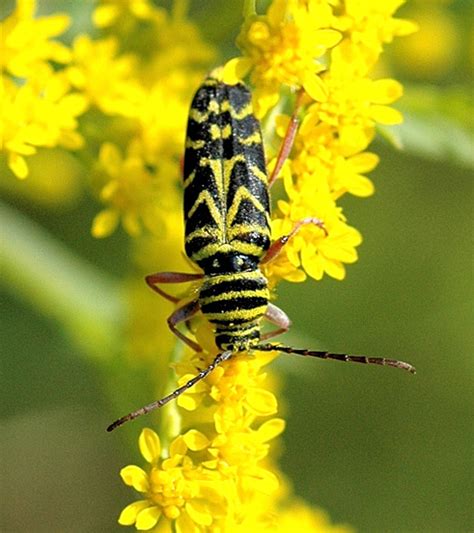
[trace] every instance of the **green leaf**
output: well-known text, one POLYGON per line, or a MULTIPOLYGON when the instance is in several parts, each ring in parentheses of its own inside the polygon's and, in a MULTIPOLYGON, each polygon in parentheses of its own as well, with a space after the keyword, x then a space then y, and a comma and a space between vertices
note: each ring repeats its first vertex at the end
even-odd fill
POLYGON ((105 272, 101 271, 67 249, 64 245, 27 217, 5 204, 0 204, 0 225, 8 233, 8 237, 0 240, 0 268, 2 272, 2 282, 11 293, 21 298, 34 308, 57 321, 77 344, 86 350, 87 354, 102 358, 110 356, 118 340, 125 311, 119 282, 110 278, 105 272))
POLYGON ((474 167, 474 130, 473 116, 474 106, 467 87, 444 88, 428 86, 408 87, 405 95, 401 101, 400 107, 405 117, 404 123, 393 129, 394 136, 391 140, 395 146, 400 145, 408 152, 435 160, 452 162, 459 165, 474 167))

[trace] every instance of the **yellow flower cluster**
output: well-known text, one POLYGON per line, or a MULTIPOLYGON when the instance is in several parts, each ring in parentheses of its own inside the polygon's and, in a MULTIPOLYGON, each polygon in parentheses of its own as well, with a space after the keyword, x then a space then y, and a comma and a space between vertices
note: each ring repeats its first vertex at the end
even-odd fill
MULTIPOLYGON (((143 499, 134 502, 124 508, 118 522, 123 525, 135 525, 137 530, 152 530, 157 533, 176 531, 177 533, 232 532, 236 533, 274 531, 281 533, 293 532, 296 522, 301 531, 320 533, 351 533, 352 529, 342 525, 332 525, 324 512, 309 507, 302 502, 295 501, 286 506, 281 505, 280 498, 275 493, 276 487, 270 487, 264 469, 255 470, 247 481, 250 485, 244 483, 237 489, 231 478, 201 459, 202 451, 210 446, 209 440, 199 431, 191 430, 173 440, 167 453, 163 454, 160 438, 151 429, 144 429, 139 436, 139 450, 149 466, 146 470, 134 465, 125 466, 120 473, 124 482, 143 495, 143 499), (251 483, 258 483, 258 488, 253 487, 251 483), (245 495, 249 499, 241 501, 245 495)), ((262 442, 272 439, 281 429, 278 424, 267 422, 260 427, 258 439, 262 442)), ((236 435, 235 454, 241 457, 243 448, 250 454, 253 447, 249 445, 249 439, 240 440, 241 435, 236 435)))
MULTIPOLYGON (((356 247, 361 243, 361 234, 348 224, 337 201, 346 193, 363 197, 373 194, 373 185, 365 175, 377 165, 377 155, 365 151, 374 136, 376 124, 395 124, 401 121, 401 114, 388 106, 402 95, 402 86, 393 79, 371 79, 370 71, 381 53, 383 44, 391 41, 394 36, 408 34, 416 28, 411 22, 394 18, 393 13, 404 1, 398 0, 388 2, 341 0, 274 0, 265 15, 252 15, 246 20, 238 40, 243 55, 229 61, 225 68, 225 78, 232 81, 250 72, 250 79, 255 86, 254 99, 259 116, 264 117, 270 109, 281 108, 291 92, 299 93, 296 114, 302 118, 292 153, 282 172, 287 201, 281 200, 272 227, 275 237, 288 233, 300 219, 316 216, 324 221, 327 233, 308 225, 291 241, 277 260, 271 263, 265 274, 275 283, 282 278, 292 281, 303 281, 307 274, 319 281, 325 273, 338 280, 345 277, 345 264, 357 261, 356 247)), ((284 114, 278 117, 276 130, 282 137, 291 118, 284 114)))
POLYGON ((71 150, 79 149, 83 144, 83 138, 77 131, 78 123, 77 118, 86 110, 87 102, 83 95, 73 90, 63 70, 54 70, 51 65, 53 61, 61 65, 67 64, 71 59, 71 53, 67 47, 52 39, 63 33, 69 25, 69 18, 63 14, 35 19, 35 2, 28 0, 19 0, 13 13, 0 23, 0 53, 2 116, 0 127, 1 151, 6 154, 9 168, 19 178, 25 178, 28 174, 28 167, 26 157, 36 153, 38 148, 61 146, 71 150))

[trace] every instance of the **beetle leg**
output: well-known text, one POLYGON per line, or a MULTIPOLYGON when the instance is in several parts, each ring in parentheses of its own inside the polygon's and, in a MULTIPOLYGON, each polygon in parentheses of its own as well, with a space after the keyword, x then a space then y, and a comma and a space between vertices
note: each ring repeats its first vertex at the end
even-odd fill
POLYGON ((298 114, 300 110, 302 98, 305 90, 301 89, 296 96, 295 106, 288 125, 286 133, 281 145, 274 168, 268 181, 268 187, 270 188, 278 177, 285 161, 288 157, 293 146, 299 124, 298 114))
POLYGON ((185 322, 192 318, 199 310, 199 305, 197 300, 194 300, 177 309, 168 317, 167 322, 170 329, 174 334, 194 350, 198 352, 202 351, 202 347, 197 343, 179 331, 176 326, 181 322, 185 322))
POLYGON ((203 274, 184 273, 174 272, 163 272, 146 275, 145 280, 149 287, 166 299, 176 304, 180 299, 167 293, 160 288, 157 284, 164 283, 180 283, 193 281, 203 278, 203 274))
POLYGON ((271 244, 271 245, 262 259, 260 264, 264 264, 274 259, 278 256, 282 249, 288 242, 291 238, 295 236, 302 227, 309 224, 313 224, 317 226, 324 231, 326 237, 328 234, 323 221, 315 217, 307 217, 297 222, 294 226, 290 233, 281 237, 271 244))
POLYGON ((278 327, 278 329, 268 332, 261 336, 261 340, 266 340, 278 335, 285 333, 289 329, 291 325, 291 321, 284 311, 279 308, 271 303, 268 303, 267 311, 264 316, 267 320, 278 327))

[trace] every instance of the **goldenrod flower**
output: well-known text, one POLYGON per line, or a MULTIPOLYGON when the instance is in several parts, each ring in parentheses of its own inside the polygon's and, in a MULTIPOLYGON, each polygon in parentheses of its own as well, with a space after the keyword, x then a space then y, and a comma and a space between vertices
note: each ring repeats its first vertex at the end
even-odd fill
POLYGON ((8 164, 13 173, 20 178, 25 178, 28 173, 28 169, 25 157, 34 153, 38 147, 49 147, 62 146, 69 149, 79 149, 83 144, 83 138, 77 131, 78 123, 76 118, 86 110, 87 103, 84 97, 78 93, 71 93, 69 84, 61 73, 54 73, 49 66, 43 65, 25 84, 18 85, 6 76, 2 77, 2 120, 0 124, 1 149, 8 154, 8 164))
POLYGON ((292 88, 303 88, 315 100, 326 100, 326 90, 320 76, 325 67, 324 61, 317 61, 341 39, 341 34, 331 28, 332 12, 331 8, 327 3, 301 2, 297 0, 274 0, 264 16, 251 16, 245 23, 237 41, 244 55, 229 62, 225 69, 225 77, 229 80, 243 77, 251 69, 251 80, 255 87, 254 98, 256 117, 263 117, 269 109, 275 106, 279 100, 282 85, 292 88))
POLYGON ((98 6, 94 9, 93 16, 93 21, 96 26, 100 28, 106 28, 118 24, 119 21, 130 22, 130 17, 135 17, 140 20, 147 20, 160 13, 159 8, 155 7, 149 0, 101 0, 98 6))
POLYGON ((384 44, 392 42, 394 37, 408 35, 417 30, 417 25, 408 20, 393 17, 394 12, 407 0, 337 0, 337 9, 340 13, 334 21, 334 27, 348 35, 352 42, 359 47, 364 54, 368 63, 372 66, 378 59, 384 44))
POLYGON ((18 78, 27 78, 49 61, 65 64, 70 60, 71 54, 68 47, 52 39, 62 34, 70 26, 70 17, 64 14, 58 14, 51 16, 35 18, 36 6, 36 0, 17 0, 16 6, 12 13, 0 23, 0 70, 18 78))
POLYGON ((286 246, 280 257, 268 265, 266 272, 270 279, 280 276, 289 281, 302 281, 295 272, 301 266, 307 274, 317 280, 321 279, 325 273, 336 279, 342 280, 345 276, 345 263, 354 263, 357 259, 356 247, 361 243, 362 238, 359 232, 347 224, 341 208, 337 207, 326 186, 319 188, 312 186, 310 180, 301 180, 301 187, 296 187, 290 179, 285 179, 285 186, 290 202, 278 201, 278 209, 282 216, 274 219, 272 228, 276 237, 287 234, 296 223, 315 211, 323 221, 328 235, 320 228, 313 225, 306 225, 286 246))
POLYGON ((113 37, 93 41, 88 35, 81 35, 74 39, 72 50, 72 61, 66 72, 71 84, 88 98, 89 103, 96 106, 106 114, 132 117, 137 114, 138 106, 145 96, 135 77, 135 57, 131 55, 118 55, 118 48, 119 44, 117 39, 113 37))
POLYGON ((173 197, 176 193, 173 187, 173 183, 169 178, 177 173, 176 165, 168 167, 163 164, 159 172, 154 172, 147 167, 141 155, 141 151, 136 144, 130 145, 124 158, 118 148, 112 143, 103 143, 99 153, 99 163, 97 171, 99 176, 105 182, 100 191, 101 200, 110 206, 102 211, 94 218, 92 232, 95 237, 106 237, 112 233, 120 220, 128 233, 135 236, 140 234, 143 227, 158 234, 163 231, 167 208, 176 206, 173 197), (168 179, 159 179, 162 174, 168 179))
POLYGON ((119 523, 123 525, 135 525, 138 530, 148 530, 154 527, 160 519, 173 521, 177 532, 183 533, 204 531, 204 528, 211 527, 213 523, 224 518, 229 511, 228 484, 218 473, 194 464, 188 453, 188 447, 183 437, 178 437, 170 444, 169 457, 161 459, 161 444, 158 435, 150 429, 143 429, 139 439, 139 446, 141 454, 150 466, 146 471, 132 464, 122 469, 120 474, 125 483, 144 495, 145 499, 132 503, 123 510, 119 518, 119 523))
POLYGON ((1 150, 7 154, 8 166, 17 177, 25 178, 29 172, 25 156, 35 154, 37 147, 49 147, 62 146, 69 149, 76 149, 82 146, 83 140, 77 129, 77 118, 86 110, 86 101, 82 95, 72 92, 70 85, 61 71, 55 71, 48 62, 67 63, 71 57, 70 50, 64 45, 50 39, 63 33, 69 25, 69 16, 59 15, 34 19, 36 8, 36 1, 19 0, 12 14, 0 23, 0 52, 2 119, 0 125, 1 150))
POLYGON ((336 525, 331 523, 328 515, 320 509, 311 508, 302 501, 294 501, 291 505, 280 511, 275 530, 276 533, 293 533, 295 530, 295 524, 298 524, 298 529, 303 532, 326 533, 351 533, 355 530, 347 525, 336 525))

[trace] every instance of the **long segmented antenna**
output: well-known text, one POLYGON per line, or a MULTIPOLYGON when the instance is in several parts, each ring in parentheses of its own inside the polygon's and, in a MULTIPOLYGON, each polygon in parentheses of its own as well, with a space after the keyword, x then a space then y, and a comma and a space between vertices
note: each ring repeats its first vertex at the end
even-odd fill
MULTIPOLYGON (((274 344, 263 344, 252 347, 254 350, 267 351, 278 351, 283 353, 349 362, 385 366, 389 366, 407 371, 413 374, 417 373, 415 367, 409 363, 402 361, 392 359, 362 356, 358 355, 339 354, 323 351, 315 351, 274 344)), ((228 359, 233 355, 233 351, 226 351, 217 355, 207 368, 201 371, 193 378, 170 394, 120 418, 107 427, 107 431, 110 432, 127 422, 161 407, 179 396, 187 390, 206 377, 220 364, 228 359)))
POLYGON ((314 357, 324 359, 330 359, 342 361, 385 366, 389 366, 402 369, 414 374, 416 373, 416 368, 407 362, 391 359, 343 354, 339 354, 323 351, 315 351, 303 349, 298 349, 287 346, 283 346, 275 344, 264 344, 253 347, 254 350, 269 351, 278 351, 283 353, 314 357))
POLYGON ((127 422, 133 420, 154 410, 160 408, 177 397, 203 379, 215 369, 218 365, 227 360, 232 356, 232 351, 226 351, 217 355, 213 361, 208 367, 201 371, 193 378, 170 394, 163 398, 155 401, 120 418, 107 427, 107 431, 110 432, 127 422))

